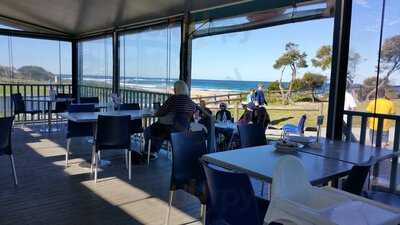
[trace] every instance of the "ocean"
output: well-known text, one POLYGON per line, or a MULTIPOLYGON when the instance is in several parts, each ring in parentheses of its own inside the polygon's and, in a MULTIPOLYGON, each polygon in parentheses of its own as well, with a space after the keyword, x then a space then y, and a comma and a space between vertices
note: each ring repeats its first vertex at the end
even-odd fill
MULTIPOLYGON (((192 79, 191 85, 192 89, 205 90, 211 90, 228 92, 242 92, 247 91, 252 88, 256 88, 258 83, 261 81, 248 81, 226 80, 214 80, 196 79, 192 79)), ((171 80, 167 81, 164 79, 157 79, 148 78, 144 79, 126 79, 125 81, 121 80, 123 82, 127 85, 137 86, 145 88, 165 88, 167 84, 168 86, 172 87, 172 86, 176 80, 171 80)), ((261 82, 267 87, 269 84, 269 82, 261 82)))
MULTIPOLYGON (((272 81, 253 81, 231 80, 221 80, 199 79, 192 79, 191 85, 192 89, 212 91, 235 92, 248 92, 252 88, 256 88, 258 83, 263 83, 266 88, 272 81)), ((120 77, 121 87, 136 87, 146 89, 159 89, 161 90, 167 87, 171 88, 176 80, 176 79, 154 78, 126 78, 120 77)), ((84 81, 89 81, 104 82, 105 79, 104 76, 94 76, 84 76, 84 81)), ((322 89, 324 91, 328 91, 329 85, 327 82, 322 89)), ((111 83, 112 80, 110 76, 106 78, 106 83, 111 83)), ((288 85, 288 83, 283 83, 284 86, 288 85)))

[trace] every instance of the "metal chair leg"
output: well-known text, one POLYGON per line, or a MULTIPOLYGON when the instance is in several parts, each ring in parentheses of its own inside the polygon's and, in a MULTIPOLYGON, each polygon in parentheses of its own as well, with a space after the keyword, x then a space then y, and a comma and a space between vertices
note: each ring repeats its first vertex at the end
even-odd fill
POLYGON ((169 203, 166 216, 165 219, 165 223, 163 224, 167 225, 169 224, 170 214, 171 209, 172 207, 172 203, 174 195, 174 191, 170 190, 169 199, 169 203))
POLYGON ((95 183, 97 183, 97 176, 98 170, 99 158, 99 154, 97 153, 95 153, 95 175, 93 176, 95 176, 94 180, 95 178, 95 183))
POLYGON ((93 146, 92 149, 91 165, 90 171, 92 175, 93 173, 93 166, 95 162, 95 157, 96 153, 95 150, 95 146, 93 146))
POLYGON ((68 167, 69 154, 70 148, 71 140, 69 137, 67 140, 67 149, 65 155, 65 167, 68 167))
POLYGON ((10 158, 12 167, 12 171, 14 178, 14 183, 17 187, 18 184, 18 181, 16 172, 14 158, 12 154, 11 153, 10 158))
POLYGON ((147 165, 149 168, 150 163, 150 159, 151 147, 151 139, 149 139, 148 147, 147 156, 147 165))
POLYGON ((129 169, 128 160, 128 149, 125 149, 125 165, 127 169, 129 169))
POLYGON ((131 166, 132 168, 131 161, 131 151, 128 151, 128 179, 131 180, 131 166))
POLYGON ((264 183, 265 185, 264 181, 261 180, 261 194, 260 192, 261 196, 262 198, 264 195, 264 183))
POLYGON ((204 225, 206 224, 206 206, 205 204, 201 204, 201 223, 204 225))

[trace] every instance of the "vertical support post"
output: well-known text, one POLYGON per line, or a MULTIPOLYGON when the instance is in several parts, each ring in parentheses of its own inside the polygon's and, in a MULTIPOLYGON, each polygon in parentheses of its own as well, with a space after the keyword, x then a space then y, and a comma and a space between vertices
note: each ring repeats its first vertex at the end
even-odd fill
MULTIPOLYGON (((181 26, 182 27, 181 32, 181 39, 180 60, 180 75, 179 79, 185 81, 190 91, 191 85, 191 71, 192 49, 192 40, 190 36, 191 29, 191 25, 190 10, 189 3, 187 3, 181 26)), ((189 2, 191 1, 187 1, 185 2, 189 2)))
POLYGON ((79 56, 78 45, 78 41, 76 40, 72 40, 72 47, 71 45, 72 53, 72 58, 71 56, 72 66, 71 70, 72 72, 72 97, 75 99, 77 99, 79 95, 78 93, 78 89, 79 71, 79 59, 78 61, 79 56))
POLYGON ((326 136, 328 139, 341 140, 342 136, 343 118, 343 112, 345 96, 345 88, 343 88, 347 81, 348 56, 349 52, 351 22, 352 0, 336 0, 333 41, 332 56, 332 60, 329 103, 327 131, 326 136))
MULTIPOLYGON (((390 181, 390 192, 395 193, 397 185, 397 173, 398 161, 399 157, 398 156, 394 156, 396 157, 392 158, 391 168, 390 181)), ((393 152, 397 154, 399 150, 400 144, 400 120, 396 120, 395 127, 394 141, 393 148, 393 152)))
POLYGON ((117 93, 119 96, 120 77, 120 72, 119 74, 120 68, 120 59, 119 55, 120 51, 119 36, 119 32, 115 31, 114 30, 112 37, 112 52, 113 72, 112 89, 112 93, 117 93))

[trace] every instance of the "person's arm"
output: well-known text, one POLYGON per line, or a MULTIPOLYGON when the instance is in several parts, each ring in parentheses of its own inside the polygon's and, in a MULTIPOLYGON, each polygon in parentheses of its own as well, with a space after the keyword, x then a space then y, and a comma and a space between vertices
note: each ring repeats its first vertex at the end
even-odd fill
POLYGON ((171 107, 174 107, 172 106, 174 101, 174 99, 173 101, 174 96, 169 97, 166 101, 155 114, 156 117, 164 116, 170 112, 171 111, 171 107))
POLYGON ((262 102, 262 95, 260 91, 258 90, 257 89, 256 96, 256 100, 258 104, 261 104, 262 102))
POLYGON ((232 120, 232 116, 230 111, 227 110, 226 113, 227 111, 227 120, 232 120))

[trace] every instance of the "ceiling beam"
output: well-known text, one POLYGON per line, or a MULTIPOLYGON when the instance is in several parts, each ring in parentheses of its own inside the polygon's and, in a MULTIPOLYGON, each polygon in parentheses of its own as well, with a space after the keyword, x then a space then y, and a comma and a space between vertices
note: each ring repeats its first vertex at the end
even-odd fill
POLYGON ((71 36, 70 34, 63 31, 57 29, 51 28, 33 23, 14 18, 8 16, 2 15, 0 15, 0 21, 4 21, 4 22, 9 24, 14 25, 18 28, 30 30, 34 32, 44 33, 51 34, 56 34, 66 36, 71 36))
POLYGON ((246 1, 241 3, 233 4, 227 6, 223 6, 212 9, 208 9, 197 11, 192 12, 192 21, 202 21, 212 19, 218 19, 231 17, 241 15, 252 12, 262 11, 271 9, 275 9, 290 6, 307 2, 324 2, 319 0, 278 0, 280 1, 272 0, 255 0, 253 1, 246 1))

